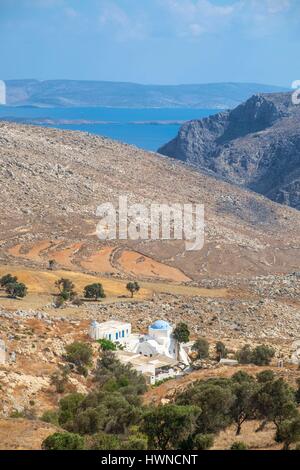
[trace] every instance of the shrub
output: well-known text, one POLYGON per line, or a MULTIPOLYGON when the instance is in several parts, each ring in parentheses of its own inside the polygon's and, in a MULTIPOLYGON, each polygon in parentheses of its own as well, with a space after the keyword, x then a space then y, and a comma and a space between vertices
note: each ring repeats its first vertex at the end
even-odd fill
POLYGON ((236 358, 240 364, 251 364, 253 359, 252 352, 250 345, 246 345, 236 353, 236 358))
POLYGON ((9 274, 5 274, 0 280, 0 286, 3 287, 7 286, 9 284, 13 284, 17 282, 18 278, 9 274))
POLYGON ((275 354, 275 352, 273 348, 263 345, 261 345, 256 347, 253 351, 252 356, 253 356, 252 360, 255 365, 262 366, 269 365, 271 361, 275 354))
POLYGON ((44 413, 41 418, 41 420, 47 423, 50 423, 54 425, 59 425, 58 416, 58 412, 50 410, 45 412, 44 413))
POLYGON ((200 409, 194 406, 180 406, 171 404, 169 405, 159 406, 150 410, 145 413, 141 430, 147 435, 151 448, 162 450, 177 449, 180 447, 181 443, 188 439, 196 430, 196 426, 197 418, 201 411, 200 409))
POLYGON ((15 283, 9 283, 5 285, 5 290, 9 297, 16 298, 24 298, 27 294, 27 288, 25 284, 17 282, 13 282, 15 283))
POLYGON ((227 350, 225 344, 220 341, 216 343, 216 348, 215 346, 217 357, 217 358, 220 362, 220 360, 227 357, 227 350))
POLYGON ((283 450, 289 450, 291 444, 296 443, 300 441, 300 419, 299 414, 295 419, 288 421, 283 421, 278 427, 275 439, 277 443, 278 442, 283 442, 283 450))
POLYGON ((117 436, 109 434, 103 432, 101 433, 95 434, 88 442, 88 448, 91 450, 118 450, 121 448, 121 444, 120 440, 117 436))
POLYGON ((138 292, 140 290, 140 286, 139 286, 138 282, 134 281, 136 282, 130 282, 126 285, 126 289, 131 293, 131 297, 133 298, 134 294, 138 292))
POLYGON ((84 450, 84 438, 80 435, 67 432, 58 432, 49 436, 43 441, 42 446, 42 450, 84 450))
POLYGON ((100 345, 102 351, 115 351, 117 348, 116 344, 111 341, 107 339, 101 339, 97 341, 100 345))
POLYGON ((90 345, 86 343, 78 342, 74 342, 66 347, 66 360, 71 363, 72 363, 77 366, 82 366, 80 365, 89 366, 91 365, 92 353, 92 349, 90 345))
POLYGON ((242 441, 237 441, 233 443, 230 449, 231 450, 236 450, 241 451, 248 450, 247 444, 242 441))
POLYGON ((85 398, 84 394, 77 393, 73 393, 68 395, 60 400, 59 405, 59 423, 61 426, 65 426, 69 423, 71 423, 76 415, 81 404, 85 398))
POLYGON ((194 450, 196 450, 201 451, 210 449, 213 445, 214 443, 214 436, 211 434, 198 434, 194 437, 193 442, 193 446, 194 450))
POLYGON ((192 350, 196 352, 197 354, 197 358, 200 359, 205 359, 209 357, 209 345, 208 341, 204 338, 198 338, 195 342, 192 347, 192 350))
POLYGON ((275 354, 274 349, 265 345, 258 346, 252 350, 249 345, 245 345, 241 350, 237 352, 236 356, 239 363, 244 364, 254 364, 260 366, 269 365, 271 361, 275 354))
POLYGON ((98 283, 93 283, 95 284, 87 285, 84 289, 84 297, 87 299, 95 299, 96 301, 101 298, 105 298, 106 297, 102 284, 98 283))
POLYGON ((180 322, 176 327, 174 330, 173 334, 174 338, 179 342, 177 343, 186 343, 189 341, 190 333, 188 326, 188 325, 182 322, 180 322))

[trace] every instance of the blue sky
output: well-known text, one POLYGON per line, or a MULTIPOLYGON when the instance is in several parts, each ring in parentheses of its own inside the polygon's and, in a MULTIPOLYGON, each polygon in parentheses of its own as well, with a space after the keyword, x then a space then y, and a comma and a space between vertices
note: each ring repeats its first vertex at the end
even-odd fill
POLYGON ((300 47, 300 0, 0 0, 0 78, 5 79, 17 78, 106 80, 166 84, 219 82, 226 81, 256 82, 289 86, 293 80, 300 79, 299 61, 300 47))

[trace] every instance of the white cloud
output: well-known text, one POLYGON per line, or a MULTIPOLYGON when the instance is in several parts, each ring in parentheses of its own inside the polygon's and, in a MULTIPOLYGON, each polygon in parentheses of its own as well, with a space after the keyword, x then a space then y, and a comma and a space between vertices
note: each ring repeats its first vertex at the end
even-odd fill
POLYGON ((237 0, 227 5, 218 5, 209 0, 158 0, 162 9, 165 9, 170 16, 172 23, 171 29, 179 36, 183 36, 198 37, 207 33, 220 33, 225 32, 231 28, 236 28, 241 29, 244 34, 255 35, 267 35, 272 33, 287 21, 287 13, 290 13, 291 7, 295 4, 296 0, 237 0))
POLYGON ((145 29, 146 29, 144 24, 139 15, 130 15, 126 13, 124 9, 123 9, 111 0, 109 2, 107 1, 101 3, 100 10, 100 14, 98 19, 100 27, 104 30, 106 28, 110 30, 115 38, 121 41, 131 39, 140 39, 144 38, 146 34, 145 29))

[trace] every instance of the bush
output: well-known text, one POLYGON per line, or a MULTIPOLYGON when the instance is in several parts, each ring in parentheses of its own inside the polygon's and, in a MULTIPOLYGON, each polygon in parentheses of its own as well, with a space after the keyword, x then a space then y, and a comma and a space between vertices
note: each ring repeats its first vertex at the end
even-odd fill
POLYGON ((92 353, 92 349, 90 345, 86 343, 78 342, 74 342, 66 347, 66 360, 71 363, 72 363, 77 366, 89 366, 91 365, 92 353))
POLYGON ((27 294, 27 288, 25 284, 17 282, 13 282, 15 283, 9 283, 5 285, 5 290, 9 297, 16 298, 24 298, 27 294))
POLYGON ((77 393, 72 394, 68 395, 60 400, 59 405, 59 423, 61 426, 65 426, 72 422, 79 409, 79 408, 85 397, 83 394, 77 393))
POLYGON ((117 347, 116 344, 111 341, 107 339, 101 339, 97 341, 100 345, 102 351, 116 351, 117 347))
POLYGON ((255 365, 262 366, 269 365, 271 361, 275 354, 275 352, 273 348, 263 345, 259 346, 257 346, 253 351, 253 358, 252 360, 255 365))
POLYGON ((283 450, 289 450, 292 443, 296 443, 300 441, 300 419, 299 414, 295 419, 288 421, 283 421, 278 427, 275 439, 277 443, 278 442, 283 442, 283 450))
POLYGON ((237 450, 239 451, 248 450, 247 444, 242 441, 237 441, 233 443, 230 449, 231 450, 237 450))
POLYGON ((17 282, 18 278, 9 274, 5 274, 0 280, 0 286, 3 287, 7 286, 9 284, 13 284, 17 282))
POLYGON ((145 413, 141 430, 147 435, 151 449, 166 450, 178 449, 183 442, 189 439, 191 435, 193 435, 196 429, 196 424, 198 416, 201 412, 200 408, 193 406, 180 406, 172 404, 169 405, 159 406, 149 410, 145 413))
POLYGON ((220 362, 220 360, 227 357, 227 350, 225 344, 220 341, 216 343, 216 348, 215 346, 217 357, 217 358, 220 362))
POLYGON ((274 357, 275 353, 274 349, 265 345, 258 346, 252 350, 249 345, 245 345, 241 350, 237 352, 236 356, 239 363, 244 364, 254 364, 260 366, 264 366, 270 364, 272 358, 274 357))
POLYGON ((213 446, 214 442, 214 436, 211 434, 197 434, 193 440, 194 443, 193 448, 194 446, 194 450, 201 451, 210 449, 213 446))
POLYGON ((188 326, 188 325, 182 322, 180 322, 176 327, 174 330, 173 334, 174 338, 179 342, 177 343, 186 343, 189 341, 190 333, 188 326))
POLYGON ((95 284, 87 285, 84 289, 84 297, 87 299, 95 299, 96 301, 101 298, 105 298, 106 297, 102 284, 98 283, 93 283, 95 284))
POLYGON ((117 436, 109 434, 103 432, 101 433, 95 434, 88 442, 88 448, 91 450, 118 450, 121 448, 121 444, 120 440, 117 436))
POLYGON ((136 282, 129 282, 126 286, 126 288, 131 294, 132 299, 134 295, 134 293, 136 293, 140 290, 140 286, 139 286, 138 282, 134 281, 136 282))
POLYGON ((200 359, 205 359, 209 357, 209 345, 208 341, 204 338, 198 338, 195 342, 192 347, 192 350, 196 352, 197 354, 197 358, 200 359))
POLYGON ((251 364, 253 359, 252 352, 250 345, 246 345, 236 353, 236 358, 240 364, 251 364))
POLYGON ((42 446, 42 450, 84 450, 84 438, 80 435, 67 432, 58 432, 49 436, 43 441, 42 446))
POLYGON ((50 410, 45 412, 44 413, 41 418, 41 420, 47 423, 50 423, 54 425, 59 425, 58 416, 58 412, 50 410))

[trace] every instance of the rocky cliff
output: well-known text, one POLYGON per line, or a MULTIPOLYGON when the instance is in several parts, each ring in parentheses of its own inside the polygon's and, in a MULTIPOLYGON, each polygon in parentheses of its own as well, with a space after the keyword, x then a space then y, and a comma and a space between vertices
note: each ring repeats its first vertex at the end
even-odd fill
POLYGON ((294 105, 290 93, 269 94, 255 95, 233 110, 221 113, 202 120, 191 121, 182 126, 177 137, 165 146, 159 149, 159 153, 185 161, 198 167, 208 169, 218 176, 238 185, 243 186, 264 195, 274 201, 300 209, 300 106, 294 105))

